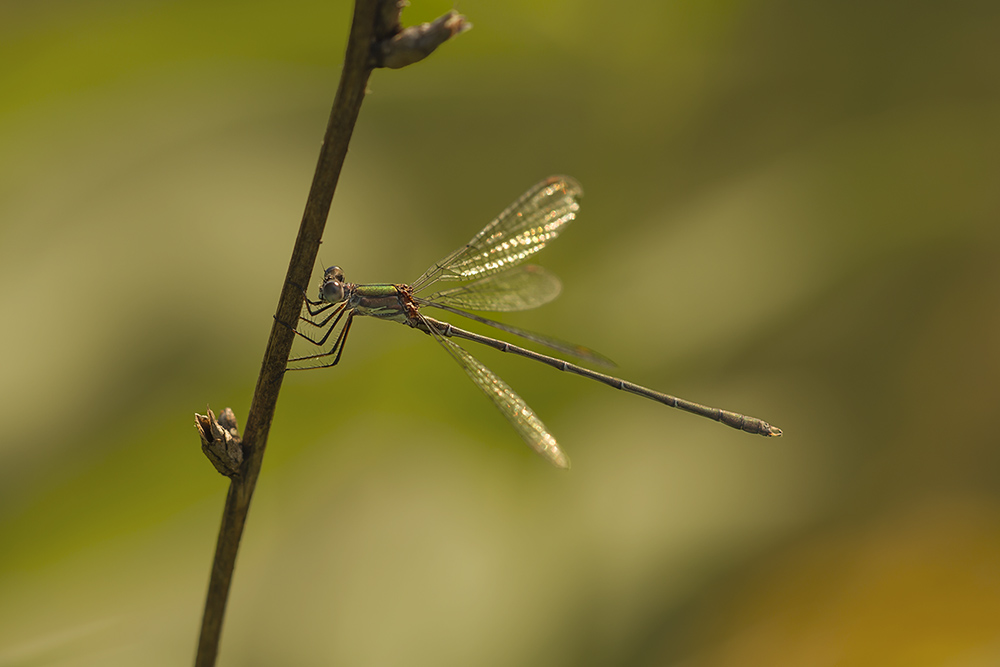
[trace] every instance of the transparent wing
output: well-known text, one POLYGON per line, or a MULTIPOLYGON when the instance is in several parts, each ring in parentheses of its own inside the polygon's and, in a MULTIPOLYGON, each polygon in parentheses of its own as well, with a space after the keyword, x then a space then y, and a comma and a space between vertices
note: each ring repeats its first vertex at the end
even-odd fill
POLYGON ((506 383, 461 347, 435 330, 428 322, 427 328, 462 368, 470 378, 494 404, 509 422, 524 441, 535 451, 555 466, 566 469, 570 467, 569 459, 559 447, 555 439, 541 421, 519 395, 514 392, 506 383))
POLYGON ((579 207, 578 199, 582 194, 582 187, 573 179, 566 176, 553 176, 536 185, 494 219, 467 244, 432 266, 411 285, 416 292, 440 280, 471 280, 502 272, 520 263, 541 249, 560 234, 563 228, 573 220, 579 207))
POLYGON ((535 308, 551 301, 557 297, 561 291, 561 283, 557 277, 538 266, 529 265, 511 269, 500 273, 487 276, 468 284, 432 294, 422 299, 429 302, 473 310, 502 312, 519 311, 535 308))

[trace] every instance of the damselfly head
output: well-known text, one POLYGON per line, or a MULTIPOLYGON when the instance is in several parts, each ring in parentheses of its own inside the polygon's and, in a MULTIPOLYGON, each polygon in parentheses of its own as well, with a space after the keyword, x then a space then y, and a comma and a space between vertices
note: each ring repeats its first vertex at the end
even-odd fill
POLYGON ((341 268, 337 266, 331 266, 325 270, 324 277, 320 287, 319 299, 331 303, 338 303, 344 300, 345 296, 344 291, 344 274, 341 268))

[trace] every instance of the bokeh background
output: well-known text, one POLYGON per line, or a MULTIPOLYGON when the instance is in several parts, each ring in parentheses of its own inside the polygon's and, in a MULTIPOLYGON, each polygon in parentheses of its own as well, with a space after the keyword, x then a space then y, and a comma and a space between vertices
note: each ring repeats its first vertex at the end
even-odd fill
MULTIPOLYGON (((220 665, 992 665, 1000 663, 1000 130, 1000 3, 740 0, 610 3, 461 0, 474 28, 412 68, 374 73, 320 253, 358 282, 407 281, 463 242, 536 181, 556 172, 574 175, 587 191, 577 222, 538 259, 565 281, 559 301, 506 320, 596 348, 616 360, 623 377, 681 396, 762 417, 785 429, 783 438, 765 441, 493 350, 473 350, 527 399, 571 455, 572 472, 557 472, 528 450, 437 344, 405 327, 360 320, 339 368, 287 377, 239 559, 222 642, 220 665)), ((229 405, 244 420, 338 76, 352 8, 347 2, 47 1, 0 4, 0 342, 0 665, 177 665, 192 660, 226 484, 201 454, 191 415, 229 405)), ((405 22, 428 21, 453 7, 445 1, 414 0, 405 22)))

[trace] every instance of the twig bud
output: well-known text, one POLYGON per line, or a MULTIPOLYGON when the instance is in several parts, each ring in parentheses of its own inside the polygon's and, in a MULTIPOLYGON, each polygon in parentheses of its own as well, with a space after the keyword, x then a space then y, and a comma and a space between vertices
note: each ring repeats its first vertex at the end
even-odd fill
POLYGON ((235 415, 231 409, 227 407, 221 412, 218 421, 209 407, 207 416, 195 413, 195 426, 198 431, 202 444, 202 449, 206 456, 220 473, 229 477, 238 477, 243 459, 242 441, 239 433, 235 415))
POLYGON ((449 39, 472 28, 472 24, 467 21, 464 16, 453 10, 430 23, 425 23, 403 29, 390 38, 383 40, 377 49, 378 66, 396 69, 401 68, 423 59, 432 53, 436 48, 449 39))

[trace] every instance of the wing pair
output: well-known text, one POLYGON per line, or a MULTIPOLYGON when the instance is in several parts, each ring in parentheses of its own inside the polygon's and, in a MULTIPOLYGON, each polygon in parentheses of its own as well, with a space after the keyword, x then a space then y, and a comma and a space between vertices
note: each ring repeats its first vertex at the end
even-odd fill
MULTIPOLYGON (((474 282, 414 299, 419 305, 439 308, 488 325, 568 354, 603 365, 614 365, 605 356, 587 348, 475 315, 464 310, 507 312, 535 308, 556 299, 562 289, 558 278, 537 266, 520 264, 553 241, 576 216, 582 189, 574 179, 564 176, 550 178, 533 187, 484 228, 467 244, 432 266, 411 285, 416 293, 440 281, 469 280, 474 282)), ((569 461, 545 426, 526 403, 500 378, 425 318, 427 329, 463 369, 470 378, 496 406, 530 447, 558 467, 569 468, 569 461)))

